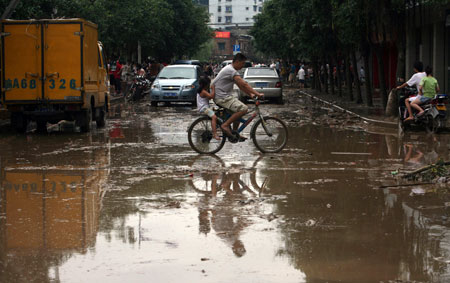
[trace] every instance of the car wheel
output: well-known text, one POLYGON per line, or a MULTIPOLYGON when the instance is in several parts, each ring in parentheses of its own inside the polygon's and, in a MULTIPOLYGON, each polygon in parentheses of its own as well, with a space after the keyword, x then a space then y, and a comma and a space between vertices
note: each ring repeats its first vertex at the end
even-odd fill
POLYGON ((283 102, 283 97, 281 96, 277 98, 276 97, 275 102, 278 104, 283 104, 284 100, 283 102))

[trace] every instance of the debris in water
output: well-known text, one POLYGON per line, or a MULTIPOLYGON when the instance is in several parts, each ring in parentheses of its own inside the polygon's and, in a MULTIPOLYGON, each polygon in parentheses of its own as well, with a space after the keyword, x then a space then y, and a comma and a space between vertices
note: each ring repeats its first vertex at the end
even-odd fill
POLYGON ((411 191, 410 196, 415 196, 424 195, 426 193, 426 189, 425 191, 424 189, 419 187, 420 188, 413 188, 411 191))
POLYGON ((169 203, 164 206, 166 208, 181 208, 181 205, 179 201, 173 201, 169 203))
POLYGON ((399 172, 398 168, 396 171, 392 171, 391 174, 392 175, 394 176, 398 175, 399 172))
POLYGON ((327 208, 331 208, 332 207, 331 204, 327 204, 327 206, 326 204, 327 208))
POLYGON ((270 213, 270 214, 259 216, 262 218, 266 219, 270 222, 275 219, 279 217, 273 213, 270 213))
POLYGON ((310 219, 303 224, 308 227, 314 226, 317 222, 315 221, 316 220, 310 219))
POLYGON ((331 152, 331 154, 336 155, 372 155, 372 153, 356 152, 331 152))

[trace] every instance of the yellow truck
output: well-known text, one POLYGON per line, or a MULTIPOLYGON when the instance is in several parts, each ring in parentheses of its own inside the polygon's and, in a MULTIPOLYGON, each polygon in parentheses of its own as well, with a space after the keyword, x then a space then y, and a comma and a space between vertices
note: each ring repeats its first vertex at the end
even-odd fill
POLYGON ((102 45, 98 40, 97 25, 84 19, 21 20, 2 20, 1 25, 1 86, 1 102, 11 114, 11 126, 20 132, 25 132, 30 121, 36 121, 38 131, 45 131, 47 122, 56 123, 62 120, 74 121, 82 132, 89 132, 91 128, 91 122, 95 121, 98 127, 104 127, 110 100, 106 61, 102 45))

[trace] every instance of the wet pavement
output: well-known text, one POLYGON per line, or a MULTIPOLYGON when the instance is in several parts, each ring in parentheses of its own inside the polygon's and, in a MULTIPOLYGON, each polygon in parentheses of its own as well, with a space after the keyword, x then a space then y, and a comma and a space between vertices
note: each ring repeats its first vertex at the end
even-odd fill
POLYGON ((289 125, 289 140, 285 149, 279 154, 261 154, 251 141, 226 145, 216 156, 198 155, 188 146, 186 129, 198 114, 188 105, 154 108, 143 102, 133 105, 124 103, 115 105, 105 129, 94 129, 91 133, 82 134, 69 123, 48 128, 48 135, 32 131, 25 135, 6 132, 1 135, 0 282, 180 282, 445 282, 450 280, 450 229, 448 184, 400 186, 400 175, 441 159, 450 160, 450 134, 431 135, 418 131, 399 137, 396 129, 375 127, 288 90, 286 105, 262 105, 263 111, 281 117, 289 125))

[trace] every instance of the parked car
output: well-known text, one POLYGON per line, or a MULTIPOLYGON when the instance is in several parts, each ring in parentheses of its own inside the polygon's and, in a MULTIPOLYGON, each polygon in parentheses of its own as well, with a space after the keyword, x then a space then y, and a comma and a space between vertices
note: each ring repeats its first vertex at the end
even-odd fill
POLYGON ((232 63, 232 60, 226 60, 222 62, 214 71, 214 76, 218 76, 216 75, 226 66, 232 63))
MULTIPOLYGON (((284 103, 283 102, 282 89, 282 83, 280 78, 275 69, 266 67, 250 67, 245 70, 243 78, 246 82, 250 84, 253 88, 259 92, 264 94, 265 99, 270 99, 275 101, 280 104, 284 103)), ((245 92, 240 91, 239 98, 244 101, 247 100, 248 96, 245 92)))
POLYGON ((174 63, 174 65, 186 64, 187 65, 195 65, 202 66, 201 62, 198 60, 176 60, 174 63))
POLYGON ((197 65, 169 65, 162 69, 156 78, 152 85, 150 94, 151 106, 157 106, 158 102, 189 102, 196 106, 196 96, 200 78, 202 73, 201 68, 197 65))
MULTIPOLYGON (((221 70, 226 66, 232 63, 232 60, 225 60, 220 64, 216 70, 214 75, 216 76, 220 71, 221 70)), ((252 63, 250 61, 246 61, 244 67, 242 69, 238 71, 240 74, 242 76, 246 68, 251 67, 252 67, 252 63)))

